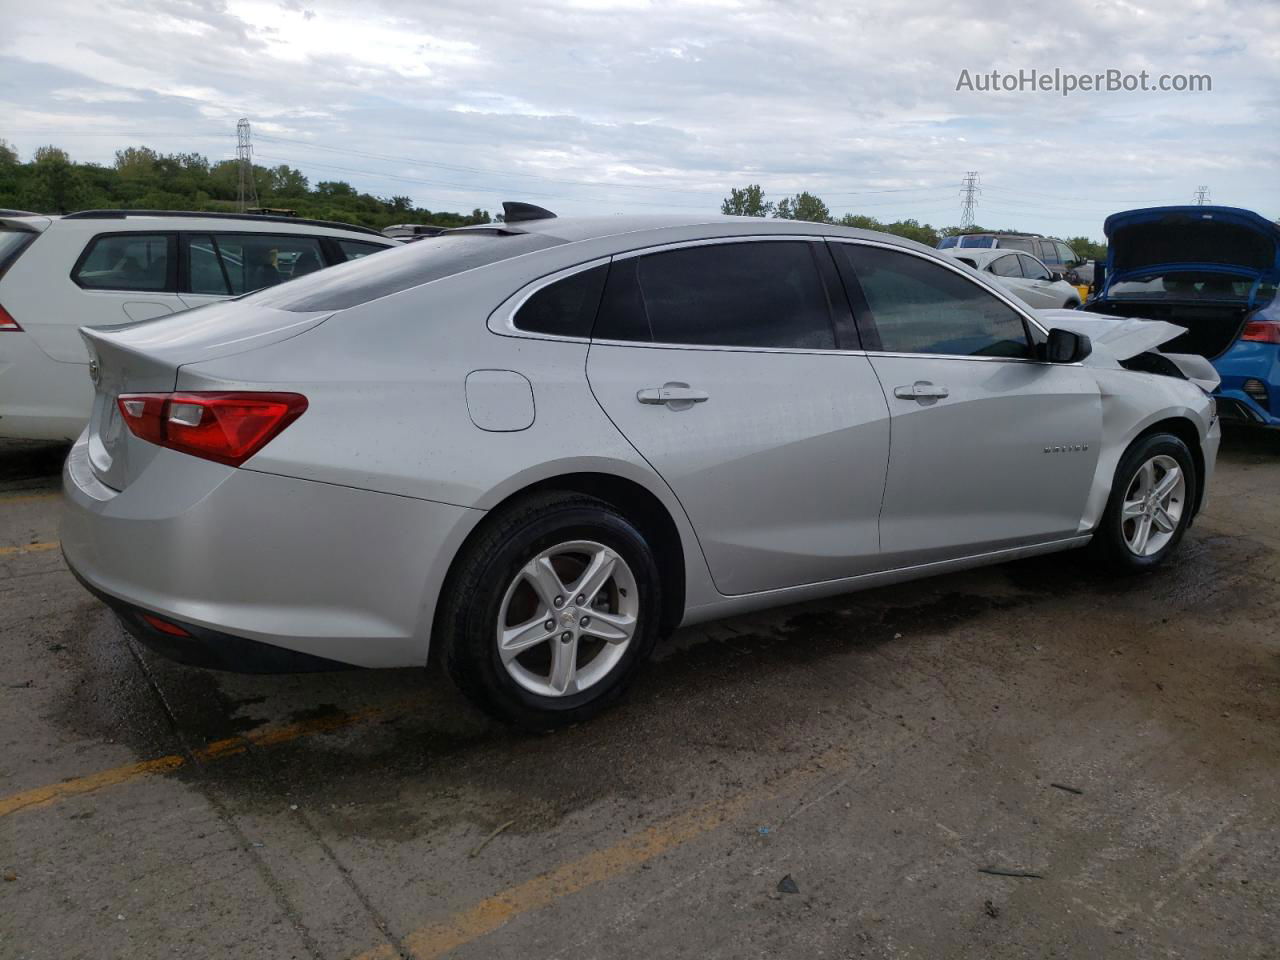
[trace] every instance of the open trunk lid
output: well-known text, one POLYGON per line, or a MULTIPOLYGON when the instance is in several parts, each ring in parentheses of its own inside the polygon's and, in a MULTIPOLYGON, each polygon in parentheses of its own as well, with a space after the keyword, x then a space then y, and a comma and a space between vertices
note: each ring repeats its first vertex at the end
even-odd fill
POLYGON ((1108 241, 1105 294, 1116 283, 1173 273, 1218 273, 1246 278, 1260 284, 1274 285, 1280 281, 1280 225, 1244 208, 1210 206, 1171 206, 1130 210, 1110 215, 1103 226, 1108 241))
POLYGON ((311 329, 332 315, 332 311, 304 314, 229 301, 158 319, 123 325, 80 329, 90 356, 90 375, 94 382, 95 394, 88 430, 89 462, 97 478, 111 489, 122 490, 136 478, 161 448, 133 435, 125 424, 116 401, 121 393, 173 392, 180 366, 229 356, 285 340, 311 329))

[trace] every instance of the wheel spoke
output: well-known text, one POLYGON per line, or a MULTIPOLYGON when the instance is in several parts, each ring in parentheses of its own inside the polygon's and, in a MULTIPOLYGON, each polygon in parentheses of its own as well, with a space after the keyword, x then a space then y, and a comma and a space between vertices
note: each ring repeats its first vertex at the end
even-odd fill
POLYGON ((636 617, 628 615, 607 613, 596 610, 591 612, 589 622, 581 627, 581 633, 612 643, 621 643, 630 639, 635 629, 636 623, 636 617))
POLYGON ((1136 520, 1134 534, 1130 544, 1136 554, 1141 555, 1145 553, 1151 530, 1151 518, 1145 514, 1136 520))
POLYGON ((1138 500, 1126 501, 1123 503, 1121 516, 1123 520, 1135 518, 1142 516, 1145 511, 1145 505, 1143 500, 1139 499, 1138 500))
POLYGON ((579 606, 590 606, 601 589, 613 574, 617 559, 616 555, 605 547, 593 555, 586 569, 571 590, 574 595, 584 597, 579 606))
POLYGON ((1167 471, 1154 488, 1154 493, 1157 499, 1161 502, 1168 498, 1178 484, 1181 479, 1181 471, 1179 467, 1175 466, 1170 466, 1167 471))
POLYGON ((537 594, 542 606, 542 612, 554 611, 555 607, 555 599, 559 597, 563 598, 567 596, 567 591, 551 563, 548 557, 539 557, 531 561, 522 570, 523 576, 537 594))
POLYGON ((547 620, 545 616, 539 616, 525 623, 504 629, 500 645, 500 654, 504 663, 508 663, 524 651, 548 640, 553 633, 546 628, 547 620))
POLYGON ((1166 509, 1162 506, 1156 506, 1152 519, 1156 527, 1163 533, 1172 533, 1176 527, 1176 523, 1166 509))
POLYGON ((1138 492, 1143 497, 1147 496, 1152 491, 1155 481, 1155 472, 1154 463, 1149 460, 1140 468, 1136 478, 1138 485, 1138 492))
POLYGON ((568 641, 554 640, 552 644, 552 662, 549 683, 553 691, 559 695, 575 692, 576 688, 577 658, 577 639, 573 638, 568 641))

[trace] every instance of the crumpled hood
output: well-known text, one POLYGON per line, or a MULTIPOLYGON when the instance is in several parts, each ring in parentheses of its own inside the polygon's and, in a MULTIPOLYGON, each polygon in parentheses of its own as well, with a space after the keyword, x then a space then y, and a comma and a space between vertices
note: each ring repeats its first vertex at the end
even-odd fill
POLYGON ((1117 317, 1078 310, 1057 308, 1033 311, 1046 329, 1058 328, 1088 336, 1095 351, 1085 362, 1104 360, 1122 361, 1146 352, 1158 352, 1175 364, 1184 375, 1207 392, 1212 392, 1221 381, 1220 375, 1207 359, 1198 355, 1160 352, 1157 348, 1185 333, 1185 328, 1163 321, 1117 317))

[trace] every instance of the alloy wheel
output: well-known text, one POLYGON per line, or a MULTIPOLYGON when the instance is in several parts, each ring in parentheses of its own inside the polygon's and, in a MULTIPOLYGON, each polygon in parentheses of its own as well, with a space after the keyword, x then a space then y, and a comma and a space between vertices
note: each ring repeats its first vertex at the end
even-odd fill
POLYGON ((595 541, 580 540, 561 543, 542 551, 521 567, 505 591, 499 610, 496 639, 500 659, 511 678, 527 691, 546 697, 565 697, 588 689, 603 680, 623 658, 634 636, 640 607, 635 577, 625 560, 615 550, 595 541))
POLYGON ((1177 530, 1185 506, 1186 480, 1182 467, 1172 457, 1161 454, 1149 459, 1141 465, 1133 477, 1123 499, 1120 517, 1122 536, 1129 550, 1136 556, 1147 557, 1157 554, 1169 543, 1177 530))

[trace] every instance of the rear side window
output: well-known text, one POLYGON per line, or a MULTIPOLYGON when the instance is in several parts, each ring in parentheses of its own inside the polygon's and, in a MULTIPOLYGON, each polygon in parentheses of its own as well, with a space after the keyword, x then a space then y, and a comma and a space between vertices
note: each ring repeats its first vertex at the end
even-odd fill
POLYGON ((23 252, 39 235, 34 231, 11 229, 0 226, 0 276, 1 278, 23 252))
POLYGON ((306 277, 276 291, 265 291, 255 296, 255 302, 268 307, 303 312, 344 309, 472 269, 558 245, 565 241, 539 234, 507 234, 496 231, 460 231, 422 239, 396 248, 388 248, 377 257, 366 257, 332 267, 314 276, 306 277))
POLYGON ((518 329, 547 335, 590 338, 609 266, 604 265, 579 272, 542 288, 529 297, 515 314, 513 322, 518 329))
POLYGON ((832 245, 847 283, 859 285, 868 309, 858 320, 864 343, 871 349, 885 352, 1021 358, 1031 357, 1029 340, 1020 314, 978 284, 942 266, 913 255, 875 247, 841 243, 832 245))
POLYGON ((1063 261, 1057 246, 1053 241, 1047 240, 1042 240, 1038 242, 1039 252, 1039 257, 1044 263, 1054 267, 1059 267, 1063 265, 1063 261))
POLYGON ((612 266, 594 335, 598 339, 648 341, 660 343, 766 348, 834 349, 836 345, 830 305, 814 255, 826 255, 822 245, 803 241, 760 241, 694 246, 616 261, 612 266))
POLYGON ((72 278, 79 286, 89 289, 166 292, 173 292, 175 288, 170 269, 171 239, 169 234, 118 233, 98 236, 91 240, 72 273, 72 278))
POLYGON ((335 238, 336 244, 348 261, 357 259, 388 249, 387 246, 372 243, 335 238))
POLYGON ((1017 255, 1011 254, 993 260, 990 266, 990 272, 998 276, 1007 277, 1022 277, 1023 273, 1018 263, 1018 259, 1017 255))

